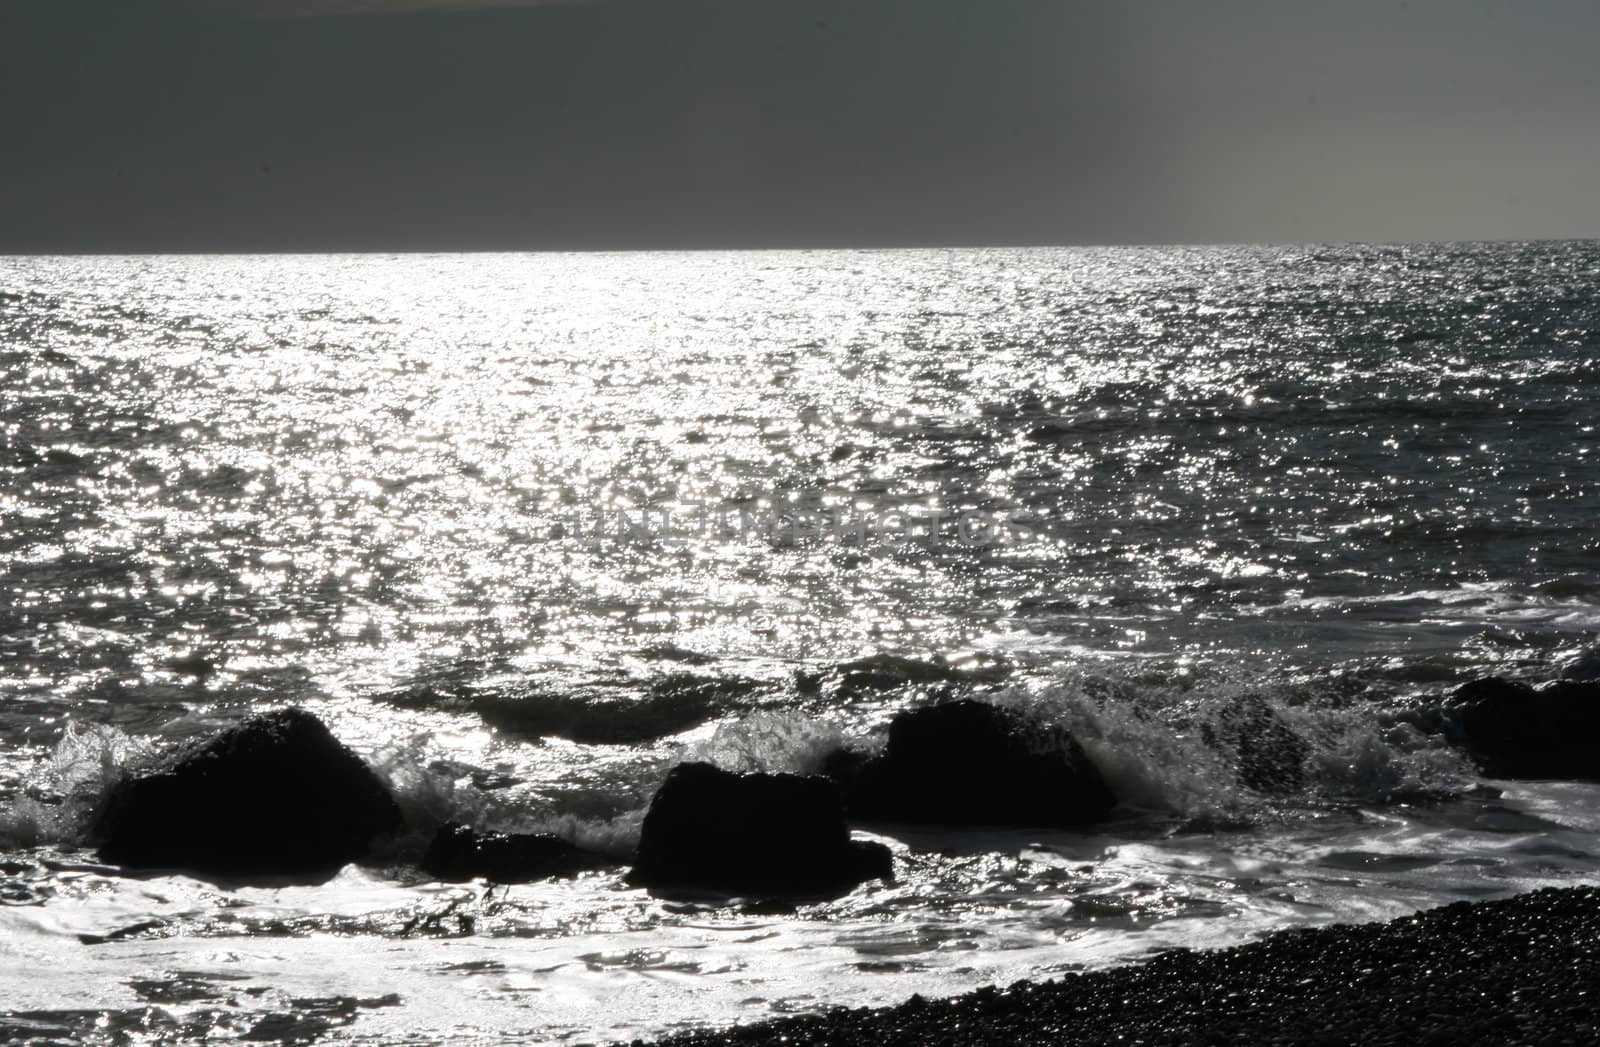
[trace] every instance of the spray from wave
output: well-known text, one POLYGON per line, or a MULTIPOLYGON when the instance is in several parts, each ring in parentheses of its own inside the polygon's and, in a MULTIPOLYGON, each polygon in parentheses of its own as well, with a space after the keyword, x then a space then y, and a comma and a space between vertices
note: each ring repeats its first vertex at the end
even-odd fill
POLYGON ((24 783, 20 795, 9 810, 0 811, 0 844, 11 846, 72 845, 82 841, 94 810, 111 788, 154 762, 161 750, 152 740, 132 736, 112 726, 69 722, 51 754, 38 765, 24 783))

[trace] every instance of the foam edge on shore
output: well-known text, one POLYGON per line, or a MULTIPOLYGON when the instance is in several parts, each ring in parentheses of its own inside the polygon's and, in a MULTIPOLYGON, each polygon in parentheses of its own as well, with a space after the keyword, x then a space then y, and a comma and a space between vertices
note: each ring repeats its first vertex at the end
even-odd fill
POLYGON ((1544 889, 1501 900, 1456 903, 1382 923, 1287 930, 1249 944, 1214 951, 1172 950, 1135 965, 977 991, 938 1001, 915 997, 896 1007, 845 1009, 724 1029, 679 1034, 656 1042, 659 1047, 722 1047, 726 1045, 938 1045, 1099 1043, 1170 1044, 1581 1044, 1600 1042, 1600 886, 1544 889))

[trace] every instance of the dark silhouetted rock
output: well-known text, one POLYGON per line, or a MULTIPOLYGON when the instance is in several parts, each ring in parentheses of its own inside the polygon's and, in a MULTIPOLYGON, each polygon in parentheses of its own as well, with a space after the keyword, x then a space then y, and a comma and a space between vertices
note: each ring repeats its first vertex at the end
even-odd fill
POLYGON ((1600 780, 1600 682, 1562 681, 1538 688, 1492 676, 1469 683, 1456 690, 1451 698, 1458 708, 1461 743, 1490 777, 1600 780))
POLYGON ((1265 793, 1287 793, 1303 788, 1306 782, 1306 762, 1311 750, 1310 744, 1285 723, 1265 700, 1252 695, 1228 704, 1204 731, 1209 742, 1226 746, 1235 752, 1238 779, 1248 787, 1265 793))
POLYGON ((873 758, 870 753, 848 748, 840 748, 830 752, 825 756, 820 770, 823 775, 836 783, 847 797, 855 781, 859 776, 861 771, 873 758))
POLYGON ((1113 793, 1076 741, 1062 731, 1050 739, 1033 732, 1039 745, 1030 744, 1029 725, 1015 714, 985 703, 966 700, 900 713, 891 723, 885 752, 860 768, 848 790, 851 816, 899 822, 983 825, 1076 827, 1104 820, 1116 802, 1113 793))
POLYGON ((764 685, 746 678, 702 676, 686 672, 674 672, 643 680, 624 674, 570 682, 557 686, 536 682, 481 689, 470 686, 426 686, 385 696, 393 703, 407 708, 442 709, 478 717, 501 733, 527 738, 560 737, 584 744, 636 744, 674 734, 714 718, 747 708, 764 685))
POLYGON ((97 812, 93 831, 102 861, 131 867, 180 869, 229 879, 288 878, 310 881, 326 879, 347 863, 365 856, 374 837, 399 830, 402 818, 387 788, 361 759, 338 741, 317 717, 301 709, 288 709, 253 718, 175 756, 158 767, 113 789, 97 812))
POLYGON ((880 844, 851 841, 838 789, 825 778, 778 774, 734 774, 700 762, 675 766, 653 798, 642 827, 632 882, 653 888, 704 889, 765 896, 821 896, 842 894, 865 880, 893 877, 891 853, 880 844))
POLYGON ((496 883, 518 883, 571 875, 613 864, 603 857, 583 850, 556 835, 479 833, 465 826, 446 825, 437 832, 421 862, 424 871, 441 880, 459 882, 481 877, 496 883))

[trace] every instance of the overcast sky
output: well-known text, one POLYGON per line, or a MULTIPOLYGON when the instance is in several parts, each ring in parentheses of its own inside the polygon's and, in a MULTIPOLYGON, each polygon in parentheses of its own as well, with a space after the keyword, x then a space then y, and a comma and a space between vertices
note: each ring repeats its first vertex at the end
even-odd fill
POLYGON ((1590 0, 1350 2, 1283 0, 823 0, 0 0, 0 251, 223 249, 431 249, 1290 241, 1580 237, 1600 235, 1600 4, 1590 0))

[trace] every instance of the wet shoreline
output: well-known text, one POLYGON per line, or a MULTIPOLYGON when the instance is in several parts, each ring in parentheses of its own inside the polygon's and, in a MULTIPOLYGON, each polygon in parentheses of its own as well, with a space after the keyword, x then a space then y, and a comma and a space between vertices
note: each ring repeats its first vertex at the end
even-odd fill
POLYGON ((1112 1042, 1136 1044, 1218 1043, 1582 1044, 1600 1035, 1600 887, 1547 888, 1497 901, 1455 903, 1384 923, 1283 931, 1251 944, 1213 951, 1173 950, 1140 964, 1000 988, 990 987, 945 1000, 912 999, 894 1008, 844 1010, 656 1040, 660 1047, 732 1047, 736 1045, 943 1044, 1112 1042))

